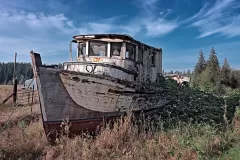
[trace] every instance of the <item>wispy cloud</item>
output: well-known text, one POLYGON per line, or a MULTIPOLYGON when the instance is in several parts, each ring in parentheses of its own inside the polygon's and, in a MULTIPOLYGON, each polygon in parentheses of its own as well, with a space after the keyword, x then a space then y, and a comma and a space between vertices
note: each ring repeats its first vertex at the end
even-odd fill
POLYGON ((178 22, 175 20, 168 20, 167 17, 171 12, 171 9, 165 9, 164 11, 160 11, 158 7, 156 6, 159 6, 159 0, 149 0, 147 1, 143 0, 139 0, 140 2, 140 6, 144 12, 142 12, 146 15, 143 15, 141 23, 142 23, 143 27, 146 31, 146 35, 149 36, 154 36, 152 37, 161 36, 167 34, 171 32, 178 27, 178 22))
POLYGON ((186 21, 190 21, 194 22, 190 25, 193 27, 197 27, 200 33, 200 35, 196 38, 201 38, 215 34, 225 35, 226 36, 231 37, 240 36, 240 15, 237 11, 240 7, 239 3, 237 1, 239 0, 217 0, 214 4, 206 3, 203 6, 199 12, 186 21))
POLYGON ((122 33, 129 34, 133 36, 138 33, 146 33, 143 35, 151 37, 162 36, 169 33, 178 27, 178 22, 175 20, 167 20, 167 16, 170 14, 171 10, 169 9, 164 10, 160 12, 159 8, 157 7, 158 5, 159 0, 147 0, 149 1, 141 0, 135 0, 134 5, 138 7, 141 11, 132 18, 127 20, 128 21, 124 24, 117 24, 117 21, 121 21, 124 17, 125 16, 118 16, 109 18, 85 23, 79 27, 79 32, 82 33, 116 33, 122 33))
POLYGON ((178 24, 174 21, 168 21, 163 18, 158 18, 158 19, 150 21, 147 21, 146 25, 145 23, 145 26, 147 30, 147 35, 150 36, 159 36, 164 35, 172 31, 178 27, 178 24))

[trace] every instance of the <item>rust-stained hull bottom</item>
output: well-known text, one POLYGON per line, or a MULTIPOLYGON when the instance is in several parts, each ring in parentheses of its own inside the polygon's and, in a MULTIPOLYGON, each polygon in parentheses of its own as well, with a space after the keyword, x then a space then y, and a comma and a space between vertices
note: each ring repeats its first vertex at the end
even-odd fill
MULTIPOLYGON (((69 136, 72 137, 76 135, 80 135, 83 133, 95 134, 98 133, 103 125, 103 124, 107 124, 111 122, 112 122, 118 118, 120 118, 120 116, 114 116, 110 117, 105 117, 93 119, 72 120, 69 120, 69 123, 68 123, 70 127, 69 130, 69 136)), ((45 130, 46 135, 49 139, 53 140, 55 139, 64 132, 63 128, 61 128, 62 121, 49 122, 45 121, 43 123, 45 130)), ((65 136, 66 134, 66 129, 64 134, 65 136)))

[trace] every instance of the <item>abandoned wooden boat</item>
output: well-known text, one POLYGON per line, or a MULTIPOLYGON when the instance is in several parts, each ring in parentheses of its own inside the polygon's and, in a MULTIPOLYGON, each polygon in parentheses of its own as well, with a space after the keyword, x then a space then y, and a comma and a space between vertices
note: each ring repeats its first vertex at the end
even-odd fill
POLYGON ((145 113, 152 113, 167 102, 161 91, 153 90, 143 84, 156 81, 158 75, 162 74, 162 49, 152 47, 134 39, 128 35, 110 34, 98 34, 94 35, 80 35, 74 36, 70 44, 70 54, 71 60, 64 63, 62 70, 53 66, 46 66, 42 64, 41 58, 40 54, 31 51, 31 55, 34 73, 36 80, 38 90, 42 116, 45 131, 47 135, 61 129, 60 125, 66 117, 71 124, 70 128, 70 132, 75 134, 86 131, 90 132, 95 131, 97 127, 103 120, 106 121, 114 119, 125 113, 130 111, 134 113, 144 112, 145 113), (72 43, 76 44, 77 52, 77 57, 75 61, 72 60, 72 43))

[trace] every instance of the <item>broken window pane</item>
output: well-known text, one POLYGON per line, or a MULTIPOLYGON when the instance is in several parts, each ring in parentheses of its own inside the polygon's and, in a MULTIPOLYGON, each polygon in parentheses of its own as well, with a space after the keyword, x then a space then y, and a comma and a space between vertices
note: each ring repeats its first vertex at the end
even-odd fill
POLYGON ((129 58, 129 52, 127 50, 126 53, 125 57, 128 58, 129 58))
POLYGON ((78 46, 78 56, 82 55, 86 55, 86 44, 84 43, 80 43, 78 46))
POLYGON ((126 51, 125 55, 126 59, 129 59, 134 60, 135 56, 136 48, 134 45, 130 44, 126 44, 126 51))
POLYGON ((107 56, 107 43, 101 42, 90 42, 89 49, 89 56, 107 56))
POLYGON ((121 51, 122 43, 117 43, 119 42, 115 43, 111 43, 111 55, 114 56, 120 56, 121 51))

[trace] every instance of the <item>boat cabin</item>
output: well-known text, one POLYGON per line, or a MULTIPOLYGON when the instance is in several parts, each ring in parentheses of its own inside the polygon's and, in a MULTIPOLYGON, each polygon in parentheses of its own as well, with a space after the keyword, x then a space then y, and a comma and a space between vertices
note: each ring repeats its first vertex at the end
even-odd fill
POLYGON ((97 74, 134 82, 134 81, 141 82, 148 81, 155 82, 157 75, 162 73, 162 49, 158 48, 152 47, 134 39, 128 35, 112 34, 94 34, 92 35, 80 35, 74 36, 70 44, 70 53, 71 61, 67 62, 63 64, 64 69, 67 70, 86 73, 97 74), (72 43, 77 43, 77 57, 75 61, 73 61, 72 54, 72 43))

